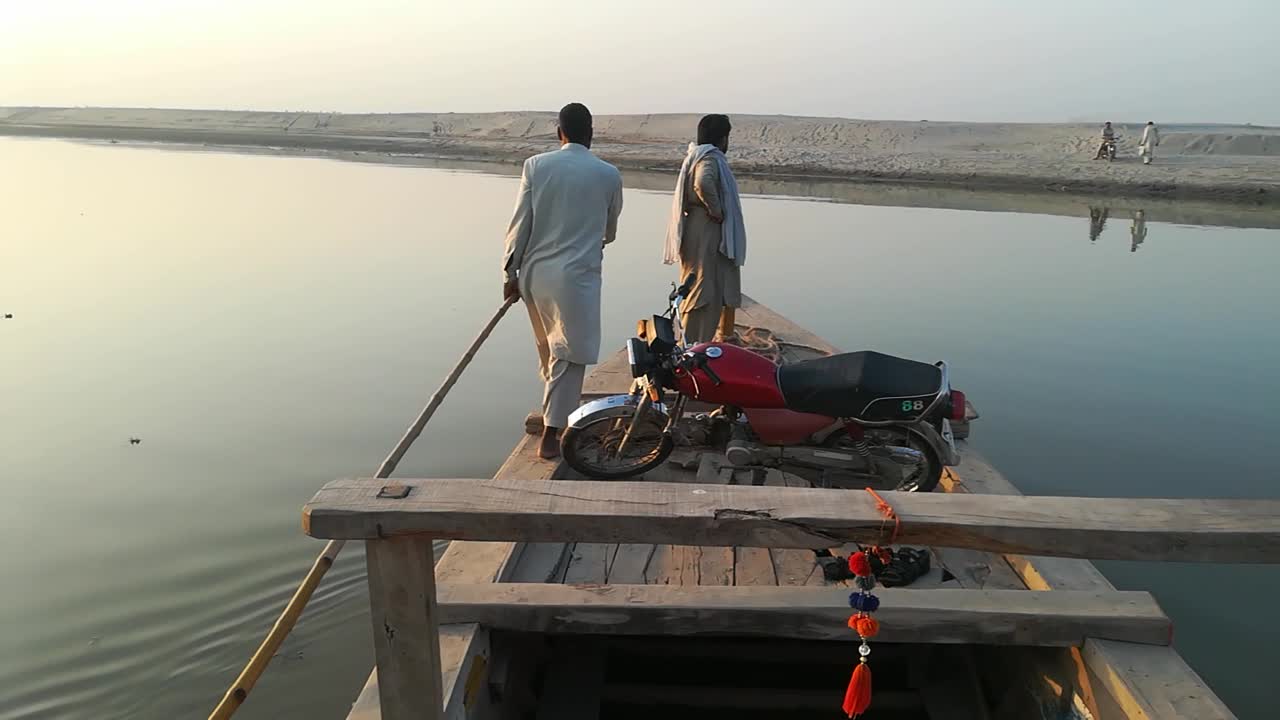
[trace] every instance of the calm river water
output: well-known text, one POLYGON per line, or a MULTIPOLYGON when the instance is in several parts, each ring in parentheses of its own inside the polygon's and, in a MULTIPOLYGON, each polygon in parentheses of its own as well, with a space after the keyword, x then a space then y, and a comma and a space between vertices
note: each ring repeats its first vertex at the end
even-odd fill
MULTIPOLYGON (((499 301, 498 261, 517 182, 509 176, 309 159, 0 139, 0 317, 0 399, 0 718, 203 718, 262 636, 320 547, 299 529, 300 506, 326 480, 372 471, 499 301)), ((1101 209, 1072 216, 817 202, 775 195, 745 201, 752 246, 743 284, 757 298, 847 350, 868 348, 952 364, 953 378, 982 411, 972 442, 1027 493, 1275 498, 1276 409, 1280 407, 1280 230, 1182 225, 1177 212, 1152 208, 1144 227, 1134 227, 1134 207, 1101 209)), ((1280 568, 1109 563, 1102 568, 1119 587, 1152 590, 1177 624, 1177 646, 1242 718, 1273 718, 1275 690, 1260 674, 1278 660, 1280 568)), ((359 547, 344 554, 239 718, 342 718, 373 663, 359 547)), ((539 395, 528 328, 515 312, 496 332, 399 472, 403 475, 489 476, 509 451, 539 395)), ((673 272, 659 264, 668 195, 630 188, 619 241, 606 252, 605 344, 620 345, 639 316, 660 308, 673 272)))

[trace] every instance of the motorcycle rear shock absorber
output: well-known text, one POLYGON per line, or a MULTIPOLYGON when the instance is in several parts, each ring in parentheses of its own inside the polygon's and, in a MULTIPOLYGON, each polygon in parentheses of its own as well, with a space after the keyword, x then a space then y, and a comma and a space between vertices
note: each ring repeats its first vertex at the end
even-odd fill
POLYGON ((853 451, 860 457, 864 459, 869 459, 870 455, 869 445, 866 439, 863 427, 857 423, 847 422, 845 425, 846 432, 853 445, 853 451))

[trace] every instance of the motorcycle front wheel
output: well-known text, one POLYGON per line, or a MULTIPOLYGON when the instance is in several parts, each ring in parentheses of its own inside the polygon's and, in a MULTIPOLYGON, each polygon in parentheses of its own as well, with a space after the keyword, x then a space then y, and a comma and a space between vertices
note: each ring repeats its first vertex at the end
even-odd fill
POLYGON ((631 477, 645 473, 661 465, 674 449, 674 439, 666 432, 667 416, 661 412, 649 411, 647 403, 642 403, 635 413, 621 416, 604 412, 586 418, 578 424, 565 430, 561 443, 561 454, 567 464, 581 474, 593 479, 617 479, 631 477))
MULTIPOLYGON (((944 466, 933 447, 920 436, 901 427, 889 426, 865 429, 865 438, 872 456, 881 461, 896 462, 901 465, 901 479, 896 482, 886 483, 893 485, 876 489, 910 492, 932 492, 939 483, 944 466), (920 460, 914 463, 889 459, 894 456, 892 448, 906 448, 919 455, 920 460)), ((842 428, 826 439, 823 445, 849 452, 854 452, 855 444, 849 437, 846 430, 842 428)))

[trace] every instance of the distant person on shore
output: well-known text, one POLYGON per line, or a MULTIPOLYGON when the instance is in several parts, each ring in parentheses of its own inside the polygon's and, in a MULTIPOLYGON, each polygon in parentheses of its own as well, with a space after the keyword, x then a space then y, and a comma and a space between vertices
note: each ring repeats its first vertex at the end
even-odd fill
POLYGON ((1143 132, 1140 144, 1140 153, 1142 156, 1144 164, 1151 164, 1154 158, 1155 149, 1159 144, 1159 132, 1157 127, 1153 122, 1149 121, 1146 125, 1143 132))
POLYGON ((1094 159, 1104 159, 1107 153, 1108 147, 1115 143, 1115 133, 1111 121, 1106 121, 1101 130, 1101 139, 1094 159))
POLYGON ((746 254, 746 234, 737 184, 726 158, 731 125, 729 118, 721 113, 702 117, 697 128, 697 142, 690 144, 676 183, 664 252, 664 264, 679 263, 681 281, 691 274, 696 278, 682 309, 682 322, 686 341, 691 343, 735 339, 735 311, 741 304, 741 270, 746 254))
POLYGON ((583 104, 571 103, 560 109, 557 132, 561 148, 531 157, 524 164, 516 205, 506 238, 503 265, 503 299, 517 297, 526 303, 539 358, 541 376, 545 382, 542 411, 544 428, 539 449, 540 458, 549 459, 559 456, 559 434, 579 404, 586 366, 599 360, 603 247, 614 241, 623 201, 621 173, 589 151, 593 134, 592 114, 583 104))

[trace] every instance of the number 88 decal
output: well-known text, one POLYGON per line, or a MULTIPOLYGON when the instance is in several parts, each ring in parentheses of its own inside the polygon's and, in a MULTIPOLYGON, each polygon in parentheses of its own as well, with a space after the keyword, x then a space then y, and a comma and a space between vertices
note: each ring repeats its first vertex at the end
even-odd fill
POLYGON ((901 408, 903 412, 920 411, 924 410, 924 402, 920 400, 911 401, 906 399, 902 404, 901 408))

